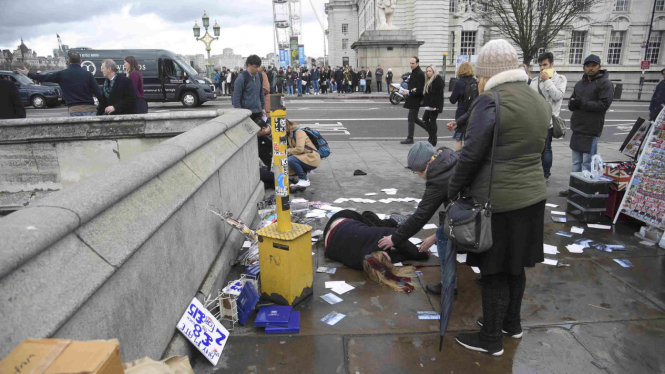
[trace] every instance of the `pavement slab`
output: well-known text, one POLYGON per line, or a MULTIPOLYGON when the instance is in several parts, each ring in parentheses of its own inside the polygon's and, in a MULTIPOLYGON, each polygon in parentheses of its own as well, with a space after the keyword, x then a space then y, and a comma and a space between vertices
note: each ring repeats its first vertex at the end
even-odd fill
MULTIPOLYGON (((637 292, 643 295, 655 304, 665 311, 665 277, 662 276, 665 274, 665 256, 660 256, 654 257, 645 257, 637 258, 631 257, 630 260, 634 265, 634 267, 628 268, 623 268, 611 259, 601 259, 593 261, 609 273, 631 287, 637 292)), ((661 254, 664 251, 660 250, 661 254)))

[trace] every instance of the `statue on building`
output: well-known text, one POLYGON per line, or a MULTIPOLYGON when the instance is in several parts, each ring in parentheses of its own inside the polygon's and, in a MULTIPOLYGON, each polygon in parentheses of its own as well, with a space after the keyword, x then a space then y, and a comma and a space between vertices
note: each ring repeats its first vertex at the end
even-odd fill
POLYGON ((377 0, 376 7, 377 5, 378 25, 377 29, 381 30, 392 29, 397 29, 393 24, 393 19, 396 0, 377 0))

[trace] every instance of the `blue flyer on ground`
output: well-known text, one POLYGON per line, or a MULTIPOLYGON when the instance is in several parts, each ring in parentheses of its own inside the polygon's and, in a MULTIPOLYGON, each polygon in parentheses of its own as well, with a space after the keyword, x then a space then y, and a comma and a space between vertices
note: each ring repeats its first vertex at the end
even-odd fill
POLYGON ((240 325, 245 325, 251 314, 259 301, 260 297, 251 282, 246 282, 237 300, 238 317, 240 325))
POLYGON ((268 306, 260 309, 254 323, 258 327, 288 327, 290 317, 292 310, 292 306, 268 306))
POLYGON ((296 333, 300 333, 300 313, 297 311, 291 313, 289 322, 287 327, 266 327, 265 330, 266 334, 277 334, 296 333))

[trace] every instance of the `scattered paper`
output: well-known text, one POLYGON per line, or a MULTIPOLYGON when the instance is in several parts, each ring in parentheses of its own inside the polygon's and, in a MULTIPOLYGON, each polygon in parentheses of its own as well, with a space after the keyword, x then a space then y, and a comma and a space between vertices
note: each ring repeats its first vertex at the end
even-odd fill
POLYGON ((423 228, 425 230, 436 229, 439 227, 435 224, 426 224, 423 228))
POLYGON ((458 263, 466 263, 467 259, 467 253, 463 253, 465 254, 457 254, 456 258, 458 263))
POLYGON ((340 295, 345 293, 356 288, 350 285, 345 282, 341 283, 343 284, 339 284, 332 288, 332 291, 340 295))
POLYGON ((438 253, 438 249, 437 245, 433 245, 429 248, 429 252, 434 253, 438 253))
POLYGON ((584 229, 580 227, 573 226, 571 229, 571 232, 577 234, 582 234, 584 233, 584 229))
POLYGON ((330 267, 317 267, 316 273, 322 273, 335 274, 336 272, 336 268, 330 267))
POLYGON ((416 273, 415 271, 416 275, 420 276, 424 276, 424 273, 421 271, 416 271, 416 273))
POLYGON ((366 193, 365 196, 372 196, 377 195, 377 193, 366 193))
POLYGON ((332 326, 339 322, 339 321, 345 317, 346 317, 346 315, 333 311, 321 319, 320 321, 332 326))
POLYGON ((550 265, 557 266, 558 262, 558 260, 549 259, 545 259, 542 263, 548 265, 550 265))
POLYGON ((404 266, 402 262, 397 262, 399 263, 394 263, 393 266, 398 267, 402 267, 404 266))
POLYGON ((559 217, 551 216, 551 217, 554 222, 565 223, 567 222, 567 218, 565 217, 559 217))
POLYGON ((417 238, 409 238, 408 240, 412 243, 416 245, 420 244, 422 241, 421 239, 417 238))
POLYGON ((606 248, 610 250, 621 251, 626 251, 626 249, 624 245, 606 245, 606 248))
POLYGON ((323 234, 323 231, 321 230, 316 230, 312 232, 311 236, 314 237, 319 236, 323 234))
POLYGON ((251 246, 251 242, 249 241, 244 241, 243 246, 243 248, 250 248, 251 246))
POLYGON ((343 301, 344 300, 340 298, 332 293, 328 293, 319 297, 323 298, 322 299, 332 305, 343 301))
POLYGON ((588 224, 587 226, 590 228, 604 229, 611 230, 612 228, 612 226, 596 224, 588 224))
POLYGON ((568 232, 562 231, 560 231, 555 234, 558 235, 566 237, 572 237, 572 234, 568 232))
POLYGON ((387 215, 378 213, 376 214, 379 219, 382 220, 386 219, 386 216, 387 215))
POLYGON ((326 281, 325 284, 325 288, 333 288, 338 285, 341 284, 346 284, 346 282, 344 281, 326 281))
POLYGON ((309 201, 303 198, 296 198, 291 201, 291 203, 306 203, 309 201))
POLYGON ((576 244, 572 244, 565 247, 572 253, 583 253, 583 249, 586 248, 582 245, 576 244))
MULTIPOLYGON (((337 199, 332 203, 338 204, 343 203, 349 201, 349 199, 343 198, 339 198, 337 199)), ((295 201, 296 200, 292 201, 295 202, 295 201)))
POLYGON ((419 320, 438 320, 440 319, 440 315, 438 314, 435 315, 431 314, 419 314, 418 317, 419 320))
POLYGON ((614 261, 620 265, 625 268, 634 266, 630 260, 626 259, 614 259, 614 261))
POLYGON ((558 207, 559 206, 554 204, 548 203, 546 203, 546 206, 554 208, 558 207))
POLYGON ((556 246, 545 244, 544 245, 544 253, 546 254, 550 254, 555 255, 559 253, 559 252, 556 246))
POLYGON ((480 269, 477 267, 473 267, 473 266, 471 267, 474 272, 474 273, 479 274, 480 274, 480 269))
POLYGON ((565 212, 557 211, 551 211, 551 214, 557 215, 561 215, 565 216, 566 214, 565 212))
POLYGON ((384 189, 380 190, 382 191, 388 195, 395 195, 397 191, 397 189, 390 188, 388 189, 384 189))
POLYGON ((648 240, 644 240, 638 243, 644 245, 649 246, 655 246, 656 243, 648 240))

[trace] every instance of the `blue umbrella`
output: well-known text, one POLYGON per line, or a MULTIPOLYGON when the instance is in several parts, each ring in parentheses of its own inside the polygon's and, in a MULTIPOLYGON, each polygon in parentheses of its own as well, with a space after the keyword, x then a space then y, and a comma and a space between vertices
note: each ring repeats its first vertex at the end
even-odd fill
POLYGON ((452 313, 453 307, 456 278, 456 249, 451 239, 447 241, 446 246, 441 239, 444 235, 442 225, 437 232, 437 244, 439 251, 442 269, 442 287, 440 315, 440 351, 441 351, 444 336, 452 313))

